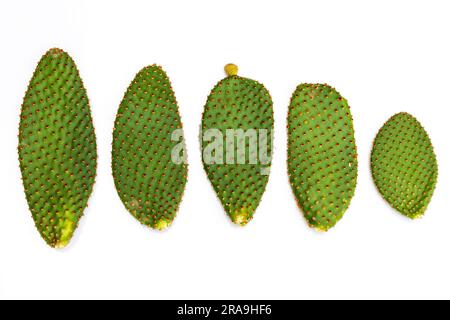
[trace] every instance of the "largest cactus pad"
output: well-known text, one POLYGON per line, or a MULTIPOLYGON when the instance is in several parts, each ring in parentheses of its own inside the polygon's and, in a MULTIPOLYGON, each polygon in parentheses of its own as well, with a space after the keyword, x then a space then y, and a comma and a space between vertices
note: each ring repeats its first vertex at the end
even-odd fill
POLYGON ((87 95, 75 64, 68 54, 58 49, 51 49, 40 61, 32 78, 22 106, 19 137, 19 150, 20 166, 27 200, 37 228, 46 242, 53 247, 65 247, 71 239, 86 206, 93 187, 96 170, 96 142, 87 95))
POLYGON ((166 228, 173 222, 182 198, 187 178, 187 165, 185 159, 185 148, 181 121, 176 100, 169 80, 165 72, 159 67, 154 65, 145 68, 139 72, 129 87, 118 110, 113 136, 112 167, 116 188, 121 199, 131 214, 143 224, 152 228, 161 230, 166 228))
POLYGON ((438 167, 432 144, 425 130, 414 117, 406 113, 399 113, 391 118, 382 128, 375 139, 371 159, 372 174, 376 185, 383 197, 398 211, 409 218, 414 219, 423 215, 432 197, 437 181, 438 167))
POLYGON ((201 129, 203 134, 203 163, 208 176, 218 196, 231 220, 238 225, 246 225, 252 218, 259 204, 268 182, 272 148, 272 134, 274 123, 272 101, 269 93, 263 85, 253 80, 237 76, 237 66, 227 64, 226 69, 228 76, 216 85, 209 96, 204 110, 201 129), (217 147, 211 153, 211 143, 217 147))
POLYGON ((319 84, 303 84, 298 86, 292 97, 288 117, 288 168, 291 185, 299 206, 301 207, 309 225, 321 231, 326 231, 334 226, 342 217, 349 206, 355 191, 357 179, 357 156, 351 112, 346 100, 334 89, 327 85, 319 84))

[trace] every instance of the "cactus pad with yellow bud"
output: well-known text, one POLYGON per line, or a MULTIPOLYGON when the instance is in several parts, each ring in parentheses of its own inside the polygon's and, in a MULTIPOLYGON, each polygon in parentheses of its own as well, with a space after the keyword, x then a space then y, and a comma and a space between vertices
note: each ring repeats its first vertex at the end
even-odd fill
POLYGON ((272 138, 274 123, 272 98, 266 88, 256 81, 238 76, 238 69, 236 65, 230 64, 224 68, 228 76, 216 85, 209 96, 204 110, 201 127, 202 137, 202 151, 204 168, 227 214, 234 223, 241 226, 245 225, 252 219, 264 193, 268 182, 271 163, 272 145, 272 138))

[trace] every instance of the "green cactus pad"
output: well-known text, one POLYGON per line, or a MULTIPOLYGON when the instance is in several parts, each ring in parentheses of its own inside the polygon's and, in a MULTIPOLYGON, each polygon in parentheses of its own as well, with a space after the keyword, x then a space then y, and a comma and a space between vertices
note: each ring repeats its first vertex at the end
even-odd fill
POLYGON ((310 226, 320 231, 326 231, 335 226, 348 208, 356 188, 358 164, 352 116, 347 101, 332 87, 322 84, 303 84, 298 86, 292 97, 288 117, 288 167, 290 182, 298 204, 310 226))
POLYGON ((407 217, 413 219, 423 216, 430 202, 436 186, 438 174, 438 165, 431 141, 425 130, 414 117, 406 113, 399 113, 391 118, 380 130, 375 140, 371 157, 372 176, 379 191, 386 201, 394 208, 407 217))
POLYGON ((176 215, 182 199, 187 179, 187 167, 182 124, 175 96, 168 77, 161 67, 153 65, 145 68, 139 72, 129 87, 118 110, 113 136, 112 163, 113 174, 116 188, 121 199, 128 211, 143 224, 154 229, 163 230, 171 225, 176 215))
POLYGON ((75 63, 68 54, 59 49, 52 49, 46 53, 40 61, 30 83, 22 105, 19 135, 19 155, 22 178, 29 207, 38 230, 45 241, 52 247, 61 248, 66 246, 70 241, 87 205, 95 179, 97 158, 95 134, 87 95, 75 63))
POLYGON ((204 110, 201 127, 202 137, 202 151, 204 168, 227 214, 235 224, 243 226, 247 224, 253 217, 263 195, 268 181, 271 162, 272 144, 272 134, 274 125, 272 100, 269 93, 262 84, 250 79, 238 77, 236 65, 229 64, 225 68, 228 76, 216 85, 209 96, 204 110), (215 143, 218 148, 211 152, 211 143, 215 143), (207 138, 211 133, 215 139, 207 138), (252 139, 257 136, 258 140, 252 139))

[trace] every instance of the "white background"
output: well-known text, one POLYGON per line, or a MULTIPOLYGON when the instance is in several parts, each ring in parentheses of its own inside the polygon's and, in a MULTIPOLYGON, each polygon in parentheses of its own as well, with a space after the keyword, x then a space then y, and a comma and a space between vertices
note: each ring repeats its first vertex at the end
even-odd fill
POLYGON ((210 0, 150 1, 33 1, 2 1, 0 5, 0 196, 0 298, 256 298, 450 298, 450 124, 450 86, 449 1, 319 1, 210 0), (82 222, 69 248, 62 251, 51 250, 39 236, 27 207, 21 182, 16 149, 20 108, 25 90, 40 57, 51 47, 60 47, 70 53, 77 63, 89 94, 98 141, 99 160, 97 182, 82 222), (162 65, 170 77, 178 100, 186 134, 190 167, 185 197, 174 226, 162 234, 143 227, 126 212, 115 191, 110 166, 110 154, 114 117, 125 90, 139 69, 154 62, 162 65), (240 75, 258 80, 266 85, 273 97, 276 123, 275 150, 272 172, 266 193, 253 221, 245 228, 235 227, 229 222, 202 169, 198 136, 202 110, 211 89, 224 76, 223 67, 228 61, 240 65, 240 75), (324 235, 308 229, 290 189, 286 171, 286 113, 292 91, 301 82, 330 83, 350 101, 354 118, 360 165, 358 187, 352 205, 336 228, 324 235), (432 138, 440 166, 439 182, 432 202, 423 220, 409 221, 391 209, 377 193, 370 175, 369 158, 372 142, 378 130, 389 117, 400 111, 410 112, 420 120, 432 138))

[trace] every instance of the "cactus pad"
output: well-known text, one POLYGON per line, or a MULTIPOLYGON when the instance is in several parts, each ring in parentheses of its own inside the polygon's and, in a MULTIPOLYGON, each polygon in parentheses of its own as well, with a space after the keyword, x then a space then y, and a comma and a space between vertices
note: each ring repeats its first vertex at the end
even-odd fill
POLYGON ((204 168, 227 214, 235 224, 243 226, 247 224, 253 217, 263 195, 268 181, 271 162, 272 144, 272 135, 274 123, 273 114, 273 104, 269 93, 263 85, 253 80, 237 76, 237 66, 231 64, 224 67, 228 76, 216 85, 209 96, 204 110, 201 127, 202 135, 202 151, 204 168), (214 152, 210 152, 211 143, 216 145, 214 152))
POLYGON ((399 113, 391 118, 380 130, 375 140, 371 158, 371 165, 373 178, 378 189, 386 201, 394 208, 404 215, 412 219, 420 217, 424 214, 432 197, 437 182, 438 168, 436 157, 429 136, 419 122, 412 116, 406 113, 399 113))
POLYGON ((86 206, 94 184, 97 156, 95 134, 87 95, 75 63, 68 54, 59 49, 52 49, 45 54, 40 61, 30 83, 22 105, 19 138, 19 156, 23 182, 29 207, 38 230, 43 238, 50 246, 59 248, 67 246, 72 237, 86 206))
POLYGON ((292 97, 288 117, 288 166, 290 182, 298 204, 310 226, 320 231, 326 231, 335 226, 348 208, 356 188, 358 164, 352 116, 347 102, 335 89, 323 84, 303 84, 298 86, 292 97))
POLYGON ((113 136, 112 163, 113 174, 116 188, 121 199, 128 211, 143 224, 157 230, 162 230, 170 226, 176 215, 183 196, 185 185, 187 181, 187 169, 185 147, 181 120, 176 99, 169 80, 166 74, 160 67, 154 65, 145 68, 139 72, 129 87, 118 110, 113 136))

